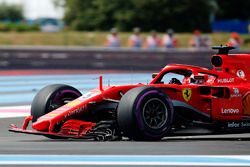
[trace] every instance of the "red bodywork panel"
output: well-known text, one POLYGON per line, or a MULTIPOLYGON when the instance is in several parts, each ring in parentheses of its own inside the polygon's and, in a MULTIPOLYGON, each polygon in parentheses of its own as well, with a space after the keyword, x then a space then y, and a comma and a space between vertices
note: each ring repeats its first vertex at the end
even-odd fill
POLYGON ((26 130, 28 123, 32 118, 30 117, 27 118, 22 129, 14 127, 10 130, 14 131, 26 133, 52 134, 78 137, 83 136, 96 125, 96 122, 88 122, 76 120, 77 117, 81 117, 84 113, 89 111, 89 106, 93 104, 98 104, 104 101, 117 101, 118 104, 123 94, 124 94, 129 90, 136 87, 145 86, 153 86, 162 89, 173 101, 180 102, 195 109, 211 118, 211 121, 238 121, 248 119, 250 118, 250 69, 248 65, 250 64, 250 54, 217 54, 212 57, 212 61, 213 69, 210 70, 205 68, 187 65, 173 64, 165 66, 153 79, 149 84, 143 84, 105 87, 102 86, 102 78, 100 78, 100 87, 95 89, 71 102, 41 117, 31 125, 35 131, 30 131, 26 130), (170 73, 176 73, 184 76, 180 84, 175 84, 163 83, 162 80, 165 75, 170 73), (61 126, 61 129, 58 133, 55 128, 57 126, 61 126), (69 131, 75 128, 76 129, 74 133, 69 131), (201 83, 194 83, 200 80, 204 81, 201 83), (68 126, 70 130, 67 131, 68 126))

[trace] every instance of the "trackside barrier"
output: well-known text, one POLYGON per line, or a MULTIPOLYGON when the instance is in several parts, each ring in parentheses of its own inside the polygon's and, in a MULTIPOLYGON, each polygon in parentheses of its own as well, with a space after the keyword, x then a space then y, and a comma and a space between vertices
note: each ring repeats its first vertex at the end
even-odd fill
POLYGON ((183 49, 163 50, 165 49, 155 50, 149 50, 143 49, 139 50, 124 48, 118 49, 96 48, 68 47, 34 47, 24 46, 20 47, 16 46, 14 47, 10 47, 0 46, 0 68, 3 69, 100 69, 123 70, 158 70, 163 67, 167 64, 171 63, 186 64, 197 65, 206 67, 210 67, 210 56, 216 52, 211 50, 206 49, 202 50, 183 49))

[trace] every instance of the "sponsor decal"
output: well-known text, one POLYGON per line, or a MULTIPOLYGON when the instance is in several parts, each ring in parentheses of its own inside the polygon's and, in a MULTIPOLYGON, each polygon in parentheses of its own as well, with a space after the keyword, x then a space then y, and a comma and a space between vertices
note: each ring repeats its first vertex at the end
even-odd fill
POLYGON ((237 95, 239 94, 239 89, 237 88, 233 88, 234 94, 237 95))
POLYGON ((58 115, 59 115, 59 113, 55 113, 51 112, 53 113, 49 113, 45 116, 54 117, 58 115))
POLYGON ((185 101, 187 101, 187 102, 191 99, 192 91, 190 88, 185 88, 183 89, 182 90, 182 95, 185 101))
POLYGON ((233 83, 234 82, 234 78, 222 78, 217 80, 219 84, 220 83, 233 83))
POLYGON ((60 124, 65 122, 67 120, 72 116, 79 114, 82 114, 80 113, 87 110, 87 105, 85 105, 81 107, 69 112, 65 115, 64 114, 64 119, 56 123, 57 125, 61 125, 60 124))
POLYGON ((245 74, 243 70, 237 70, 236 75, 241 78, 244 79, 245 78, 245 74))
POLYGON ((233 88, 233 95, 232 93, 231 97, 241 97, 242 95, 240 93, 238 88, 233 88))
POLYGON ((240 122, 242 121, 238 122, 227 122, 227 127, 230 128, 249 128, 250 126, 250 122, 246 121, 240 122))
POLYGON ((221 112, 221 114, 225 114, 229 115, 233 114, 231 115, 238 114, 240 113, 240 110, 238 109, 228 108, 230 109, 223 109, 222 107, 221 112))
POLYGON ((229 127, 227 128, 239 128, 240 127, 240 123, 234 122, 228 122, 227 126, 229 127))
POLYGON ((87 105, 85 105, 72 111, 66 114, 64 117, 66 119, 72 116, 72 115, 76 115, 80 113, 85 110, 87 110, 87 105))
POLYGON ((76 106, 82 102, 83 101, 81 101, 77 99, 73 101, 66 104, 67 105, 65 106, 72 107, 76 106))
POLYGON ((244 127, 250 127, 250 122, 241 122, 241 126, 244 127))

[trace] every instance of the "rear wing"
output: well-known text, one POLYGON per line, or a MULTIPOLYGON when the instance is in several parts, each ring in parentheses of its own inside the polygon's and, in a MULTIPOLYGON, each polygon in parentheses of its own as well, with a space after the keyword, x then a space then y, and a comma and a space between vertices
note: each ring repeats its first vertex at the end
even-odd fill
POLYGON ((217 50, 218 50, 218 53, 216 54, 224 54, 228 55, 229 51, 235 49, 235 47, 230 46, 226 46, 220 45, 222 46, 213 46, 212 49, 217 50))

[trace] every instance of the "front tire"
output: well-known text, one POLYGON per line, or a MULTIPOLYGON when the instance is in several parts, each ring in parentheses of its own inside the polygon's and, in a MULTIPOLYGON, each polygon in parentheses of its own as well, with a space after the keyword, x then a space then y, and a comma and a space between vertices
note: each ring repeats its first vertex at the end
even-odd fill
POLYGON ((81 94, 78 90, 73 87, 67 85, 61 84, 52 84, 54 85, 49 85, 43 88, 38 92, 33 100, 31 107, 32 122, 36 122, 38 118, 64 105, 68 102, 73 100, 81 96, 81 94))
POLYGON ((171 128, 171 126, 173 119, 174 112, 172 103, 168 96, 162 91, 160 89, 153 87, 137 87, 139 88, 134 88, 130 90, 121 98, 117 111, 117 119, 119 127, 123 133, 123 135, 128 137, 134 140, 159 140, 167 134, 171 128))

